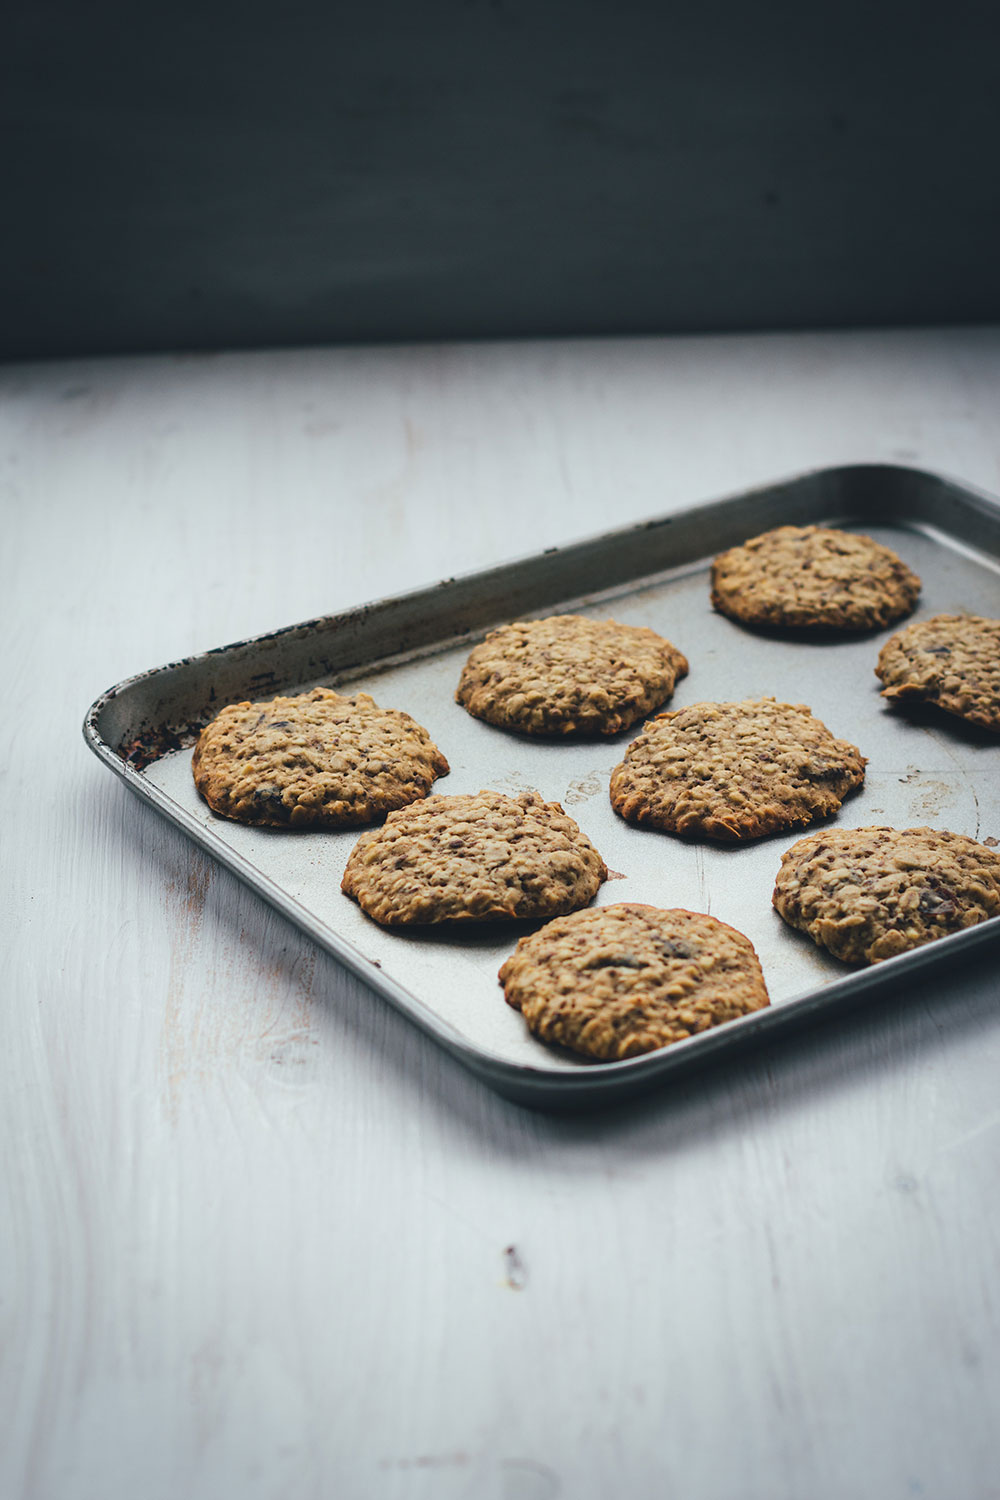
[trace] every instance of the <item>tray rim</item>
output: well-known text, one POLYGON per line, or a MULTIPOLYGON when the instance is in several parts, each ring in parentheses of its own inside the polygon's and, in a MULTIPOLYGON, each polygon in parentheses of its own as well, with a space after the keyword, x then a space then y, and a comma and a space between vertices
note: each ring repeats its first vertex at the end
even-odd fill
MULTIPOLYGON (((960 491, 960 499, 1000 532, 1000 498, 961 480, 910 465, 860 463, 810 469, 611 530, 569 540, 542 553, 527 554, 336 612, 246 637, 127 676, 98 696, 87 711, 81 728, 87 747, 137 795, 190 837, 196 845, 232 871, 317 944, 362 979, 496 1091, 518 1103, 545 1108, 586 1108, 637 1096, 676 1071, 688 1073, 723 1054, 758 1046, 773 1034, 785 1034, 830 1007, 846 1008, 872 990, 891 990, 897 978, 929 971, 1000 938, 1000 916, 882 962, 857 969, 761 1010, 653 1052, 620 1061, 596 1062, 580 1059, 578 1069, 548 1069, 510 1061, 466 1039, 416 995, 305 908, 247 858, 210 833, 107 740, 99 723, 109 704, 144 683, 239 652, 367 616, 371 612, 440 597, 443 589, 516 572, 540 560, 641 534, 662 525, 695 520, 731 502, 752 502, 755 497, 818 480, 845 482, 852 476, 885 474, 941 483, 960 491)), ((374 672, 389 664, 434 654, 477 634, 471 630, 393 655, 376 657, 355 666, 374 672)), ((1000 555, 969 548, 973 555, 1000 568, 1000 555)), ((951 536, 944 527, 935 527, 941 536, 951 536)), ((651 583, 656 571, 640 576, 651 583)))

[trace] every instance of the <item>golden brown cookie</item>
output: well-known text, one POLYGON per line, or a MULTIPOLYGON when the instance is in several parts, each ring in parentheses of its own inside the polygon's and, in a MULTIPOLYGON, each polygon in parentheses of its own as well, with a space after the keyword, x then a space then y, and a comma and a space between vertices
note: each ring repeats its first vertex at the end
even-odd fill
POLYGON ((680 834, 741 841, 800 826, 838 811, 847 792, 863 784, 865 759, 854 745, 834 738, 808 707, 777 702, 769 697, 732 703, 701 703, 662 714, 649 721, 611 774, 610 797, 615 810, 629 822, 680 834))
POLYGON ((762 534, 717 556, 712 567, 712 603, 716 609, 734 619, 753 625, 861 630, 884 626, 912 611, 920 590, 920 580, 893 551, 866 536, 829 528, 785 525, 762 534))
POLYGON ((468 656, 455 697, 474 716, 499 727, 531 734, 615 734, 670 698, 676 683, 689 672, 687 659, 669 641, 649 629, 569 614, 505 625, 489 633, 468 656))
POLYGON ((887 827, 832 829, 802 838, 783 857, 772 900, 783 919, 844 961, 875 963, 1000 915, 1000 852, 962 835, 925 828, 898 830, 887 827))
POLYGON ((380 708, 366 693, 346 697, 319 687, 303 695, 229 705, 200 734, 191 764, 197 789, 216 813, 245 823, 275 827, 339 827, 360 825, 427 795, 435 779, 449 771, 448 763, 425 729, 404 712, 380 708))
POLYGON ((889 639, 880 652, 875 674, 886 684, 881 695, 890 700, 920 699, 928 701, 948 712, 995 731, 1000 731, 1000 620, 971 615, 939 615, 927 620, 913 623, 889 639))
POLYGON ((618 904, 581 911, 555 920, 522 940, 498 973, 508 1003, 521 1011, 530 1030, 541 1039, 605 1060, 616 1060, 652 1051, 769 1005, 769 999, 755 950, 745 935, 707 915, 677 909, 665 910, 642 904, 618 904))
POLYGON ((591 900, 608 873, 602 857, 558 803, 546 803, 533 792, 510 797, 485 789, 473 795, 437 796, 389 815, 383 827, 362 835, 352 851, 341 886, 377 922, 391 926, 545 918, 575 910, 591 900))

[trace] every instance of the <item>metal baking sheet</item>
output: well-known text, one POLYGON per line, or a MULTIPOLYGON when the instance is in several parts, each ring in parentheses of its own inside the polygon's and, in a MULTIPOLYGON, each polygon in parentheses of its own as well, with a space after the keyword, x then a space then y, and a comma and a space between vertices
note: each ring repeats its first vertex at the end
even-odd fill
POLYGON ((502 620, 571 610, 653 628, 678 644, 692 664, 669 706, 763 695, 809 704, 835 735, 856 743, 868 758, 866 782, 837 815, 839 825, 936 826, 982 839, 1000 837, 1000 738, 932 708, 893 709, 880 697, 873 664, 889 630, 848 637, 749 631, 711 610, 707 572, 715 552, 780 523, 827 523, 862 530, 895 548, 924 580, 916 618, 947 612, 1000 613, 1000 510, 985 497, 939 476, 892 466, 859 466, 818 472, 193 657, 118 684, 92 706, 83 729, 90 747, 118 776, 508 1098, 545 1107, 594 1105, 633 1093, 863 996, 1000 936, 1000 918, 869 969, 848 969, 784 924, 769 903, 781 855, 804 830, 734 847, 691 842, 624 824, 609 806, 608 777, 640 725, 609 741, 538 741, 502 732, 472 719, 453 699, 461 664, 472 642, 502 620), (189 765, 195 731, 227 702, 305 690, 317 683, 370 692, 381 704, 406 710, 426 726, 451 761, 451 773, 434 786, 441 793, 533 790, 562 804, 601 851, 614 874, 597 896, 597 904, 634 901, 706 911, 749 935, 759 953, 772 1000, 771 1008, 647 1056, 614 1063, 593 1063, 536 1042, 503 999, 496 972, 526 926, 412 934, 381 930, 340 892, 341 875, 358 832, 296 832, 248 828, 214 816, 195 792, 189 765))

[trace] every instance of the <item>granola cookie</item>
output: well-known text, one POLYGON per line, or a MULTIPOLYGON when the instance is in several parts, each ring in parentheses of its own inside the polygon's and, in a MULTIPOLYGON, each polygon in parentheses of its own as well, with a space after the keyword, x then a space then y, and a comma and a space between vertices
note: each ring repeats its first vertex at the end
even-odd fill
POLYGON ((868 537, 831 528, 785 525, 760 535, 717 556, 712 567, 712 603, 715 608, 735 620, 754 625, 862 630, 882 627, 910 613, 920 592, 920 580, 893 551, 868 537))
POLYGON ((592 900, 608 871, 599 853, 558 803, 546 803, 533 792, 510 797, 485 789, 473 795, 438 796, 390 814, 383 827, 363 834, 351 852, 341 889, 358 902, 367 915, 383 925, 396 926, 458 922, 548 918, 577 909, 592 900))
POLYGON ((783 856, 772 902, 784 920, 844 961, 875 963, 1000 915, 1000 852, 962 835, 925 828, 898 830, 880 826, 853 830, 833 829, 802 838, 783 856))
POLYGON ((670 698, 677 681, 688 673, 688 661, 676 647, 651 629, 567 614, 505 625, 493 631, 472 650, 462 672, 455 698, 469 713, 496 726, 532 734, 615 734, 670 698))
POLYGON ((1000 620, 971 615, 941 615, 909 625, 886 642, 879 655, 875 674, 886 684, 881 695, 890 700, 922 699, 931 702, 948 712, 995 731, 1000 731, 1000 620))
POLYGON ((663 714, 649 721, 611 774, 610 795, 613 807, 626 821, 683 835, 704 836, 725 841, 741 841, 800 826, 838 811, 846 794, 863 783, 866 760, 854 745, 834 737, 806 706, 781 703, 768 697, 732 703, 701 703, 663 714))
POLYGON ((358 826, 427 795, 435 779, 449 771, 448 762, 422 726, 404 712, 380 708, 369 695, 343 696, 329 689, 317 688, 306 694, 229 705, 199 734, 191 767, 198 790, 216 814, 250 824, 294 828, 358 826))
POLYGON ((541 1039, 605 1060, 617 1060, 652 1051, 769 1005, 769 999, 756 952, 745 935, 705 914, 627 903, 589 909, 556 920, 521 940, 498 974, 508 1003, 521 1011, 530 1030, 541 1039))

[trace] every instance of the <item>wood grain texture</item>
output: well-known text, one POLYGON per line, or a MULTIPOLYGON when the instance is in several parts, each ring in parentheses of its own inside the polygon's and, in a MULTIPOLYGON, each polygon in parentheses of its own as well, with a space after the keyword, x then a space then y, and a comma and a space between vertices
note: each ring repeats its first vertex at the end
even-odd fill
POLYGON ((0 1492, 22 1500, 398 1497, 527 1500, 619 1494, 753 1500, 999 1495, 994 1417, 1000 1398, 997 1301, 1000 1012, 992 958, 619 1112, 552 1120, 499 1100, 105 774, 78 737, 85 706, 115 679, 184 653, 816 465, 878 459, 915 463, 1000 491, 1000 330, 338 351, 8 368, 0 377, 5 545, 0 559, 10 713, 2 720, 4 1045, 0 1051, 0 1492))

